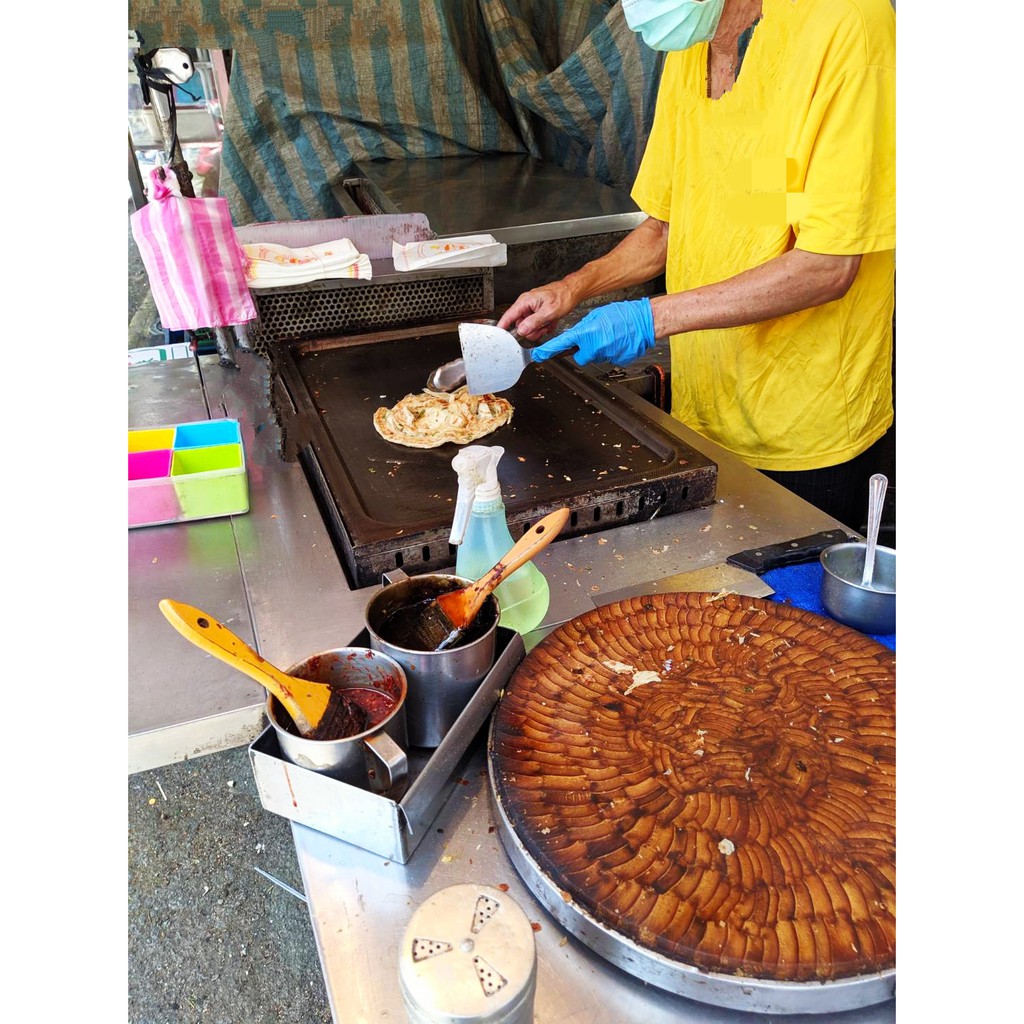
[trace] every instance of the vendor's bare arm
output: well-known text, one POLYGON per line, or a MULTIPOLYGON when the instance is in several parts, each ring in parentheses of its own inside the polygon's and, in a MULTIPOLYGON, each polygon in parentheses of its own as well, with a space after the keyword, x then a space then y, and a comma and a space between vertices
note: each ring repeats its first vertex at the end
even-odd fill
POLYGON ((772 319, 841 298, 853 283, 860 265, 861 256, 820 254, 794 249, 724 281, 681 292, 656 297, 651 300, 656 338, 697 330, 733 327, 772 319))
POLYGON ((669 224, 652 217, 648 218, 604 256, 588 263, 579 270, 566 275, 562 282, 569 288, 574 307, 586 299, 601 295, 613 290, 648 281, 664 271, 666 264, 669 224))
POLYGON ((537 340, 551 331, 560 319, 586 299, 604 294, 612 290, 648 281, 664 271, 667 251, 668 223, 649 217, 606 254, 559 280, 531 290, 519 296, 497 323, 505 329, 515 325, 519 335, 529 340, 537 340))

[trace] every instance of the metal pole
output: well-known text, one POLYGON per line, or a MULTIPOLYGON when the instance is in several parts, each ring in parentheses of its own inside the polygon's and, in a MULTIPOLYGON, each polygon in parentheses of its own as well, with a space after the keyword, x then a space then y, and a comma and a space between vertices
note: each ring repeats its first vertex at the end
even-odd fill
POLYGON ((164 150, 167 155, 169 164, 177 179, 182 197, 195 198, 195 193, 192 184, 192 174, 185 160, 171 123, 169 95, 158 89, 150 88, 150 102, 159 126, 164 150))
POLYGON ((128 135, 128 178, 130 187, 133 210, 138 210, 147 203, 147 198, 130 131, 128 135))

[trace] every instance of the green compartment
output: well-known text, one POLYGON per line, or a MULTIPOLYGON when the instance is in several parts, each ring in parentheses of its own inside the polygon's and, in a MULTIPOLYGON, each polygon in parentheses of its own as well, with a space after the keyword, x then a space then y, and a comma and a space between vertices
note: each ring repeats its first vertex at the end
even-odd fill
POLYGON ((242 447, 239 443, 175 451, 172 459, 171 476, 181 506, 183 518, 202 518, 248 512, 248 491, 242 447))

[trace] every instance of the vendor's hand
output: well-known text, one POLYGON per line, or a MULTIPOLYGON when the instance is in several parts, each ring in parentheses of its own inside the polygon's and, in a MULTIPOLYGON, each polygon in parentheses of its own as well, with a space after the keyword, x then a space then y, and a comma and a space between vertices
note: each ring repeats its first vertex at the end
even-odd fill
POLYGON ((649 299, 616 302, 594 309, 575 325, 548 342, 531 350, 533 361, 543 361, 576 345, 579 350, 573 357, 576 363, 581 366, 596 361, 606 361, 618 366, 624 366, 641 356, 655 344, 653 313, 649 299))
POLYGON ((550 334, 561 318, 573 310, 574 303, 568 286, 559 281, 527 291, 520 295, 499 320, 497 326, 507 330, 515 327, 517 333, 522 339, 535 342, 550 334))

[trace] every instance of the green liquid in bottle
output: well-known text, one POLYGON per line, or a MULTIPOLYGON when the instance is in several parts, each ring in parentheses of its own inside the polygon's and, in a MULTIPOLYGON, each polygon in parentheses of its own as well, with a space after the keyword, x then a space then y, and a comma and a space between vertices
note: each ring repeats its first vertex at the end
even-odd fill
MULTIPOLYGON (((455 571, 460 576, 474 580, 479 579, 505 555, 514 543, 506 522, 503 502, 499 499, 473 505, 463 542, 459 545, 455 571)), ((532 562, 526 562, 493 591, 500 608, 500 625, 524 634, 540 625, 549 607, 550 593, 547 579, 532 562)))

